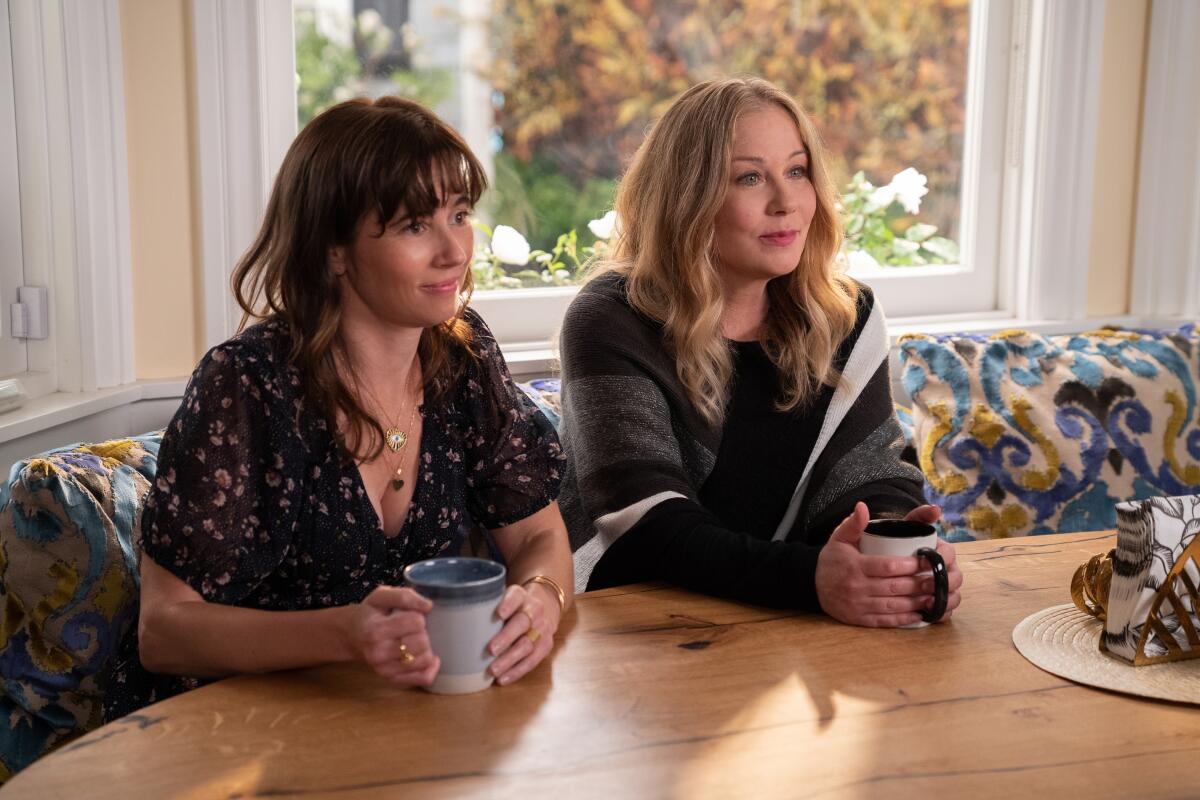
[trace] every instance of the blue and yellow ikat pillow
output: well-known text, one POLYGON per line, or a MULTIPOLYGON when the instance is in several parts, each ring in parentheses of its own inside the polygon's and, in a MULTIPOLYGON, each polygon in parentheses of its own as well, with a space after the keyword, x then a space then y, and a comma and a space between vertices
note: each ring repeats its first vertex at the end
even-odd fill
POLYGON ((1192 324, 1170 331, 1104 329, 1084 334, 1047 337, 1024 331, 1006 331, 991 336, 973 335, 936 336, 912 334, 900 338, 902 381, 913 402, 913 438, 929 501, 943 506, 943 535, 955 541, 1115 528, 1117 501, 1194 494, 1200 491, 1200 414, 1197 391, 1200 380, 1200 331, 1192 324))
POLYGON ((0 783, 57 745, 100 724, 105 675, 127 626, 135 623, 138 591, 136 537, 144 499, 155 475, 160 435, 152 435, 57 449, 14 465, 0 495, 0 783))

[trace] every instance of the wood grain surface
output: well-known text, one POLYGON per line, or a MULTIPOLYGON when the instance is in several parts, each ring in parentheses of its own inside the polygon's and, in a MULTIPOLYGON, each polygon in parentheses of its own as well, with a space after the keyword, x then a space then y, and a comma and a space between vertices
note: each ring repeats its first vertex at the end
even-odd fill
POLYGON ((1046 606, 1067 602, 1074 567, 1112 545, 1112 535, 1093 532, 961 545, 957 548, 966 579, 964 602, 951 622, 916 630, 872 630, 844 627, 826 618, 748 607, 661 586, 641 585, 584 594, 562 628, 554 657, 516 685, 461 697, 392 688, 355 664, 229 679, 155 705, 75 740, 16 776, 0 793, 0 800, 21 798, 432 797, 614 798, 1075 796, 1200 796, 1200 710, 1193 706, 1144 700, 1072 684, 1032 666, 1012 647, 1011 630, 1023 617, 1046 606))

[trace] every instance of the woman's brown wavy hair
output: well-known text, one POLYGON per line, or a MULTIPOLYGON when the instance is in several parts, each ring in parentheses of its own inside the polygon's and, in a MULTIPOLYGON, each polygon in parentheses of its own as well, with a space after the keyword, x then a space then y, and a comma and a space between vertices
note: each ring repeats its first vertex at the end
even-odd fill
MULTIPOLYGON (((390 96, 376 100, 356 99, 335 105, 314 118, 293 141, 279 170, 257 238, 236 266, 231 284, 243 312, 242 329, 252 320, 274 316, 285 321, 291 336, 290 358, 303 377, 305 402, 322 415, 333 431, 339 411, 347 421, 340 442, 348 458, 373 459, 383 448, 383 425, 363 407, 339 370, 338 359, 348 368, 339 329, 342 307, 339 282, 328 264, 331 247, 351 245, 360 224, 374 213, 381 226, 379 233, 402 210, 413 217, 427 216, 440 206, 448 192, 465 195, 474 206, 487 185, 485 171, 460 136, 437 116, 417 103, 390 96)), ((465 274, 457 311, 450 320, 423 330, 418 347, 425 383, 435 398, 445 393, 462 375, 467 359, 473 358, 470 327, 461 316, 474 286, 470 269, 465 274)))
POLYGON ((836 385, 841 375, 833 362, 838 346, 854 329, 858 285, 835 268, 843 233, 828 157, 816 128, 793 99, 767 81, 751 77, 733 77, 698 84, 680 95, 653 127, 620 182, 615 202, 619 228, 611 258, 596 265, 592 276, 613 270, 626 276, 630 303, 642 314, 663 324, 665 345, 676 361, 678 376, 694 406, 711 425, 722 423, 733 369, 731 351, 720 326, 724 304, 714 245, 714 222, 728 189, 734 125, 742 115, 774 104, 792 117, 809 152, 809 174, 816 193, 816 210, 796 269, 767 283, 769 307, 759 340, 782 377, 777 408, 790 411, 812 402, 823 385, 836 385))

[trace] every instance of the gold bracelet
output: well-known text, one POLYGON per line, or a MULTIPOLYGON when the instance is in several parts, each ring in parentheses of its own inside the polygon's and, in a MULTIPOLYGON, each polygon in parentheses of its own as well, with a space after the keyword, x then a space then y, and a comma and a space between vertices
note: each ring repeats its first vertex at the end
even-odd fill
POLYGON ((560 613, 561 615, 565 609, 565 593, 561 586, 553 579, 545 575, 536 575, 521 583, 526 587, 532 583, 537 583, 545 586, 553 592, 558 602, 560 613))

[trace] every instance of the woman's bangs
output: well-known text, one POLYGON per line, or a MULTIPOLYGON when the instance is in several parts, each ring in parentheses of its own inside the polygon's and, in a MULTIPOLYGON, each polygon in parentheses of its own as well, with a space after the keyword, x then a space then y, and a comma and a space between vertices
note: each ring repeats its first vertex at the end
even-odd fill
POLYGON ((381 220, 393 220, 402 209, 405 216, 415 218, 426 217, 458 196, 463 196, 469 206, 475 207, 486 185, 486 178, 481 166, 473 156, 450 145, 430 153, 408 154, 390 162, 378 172, 381 177, 376 208, 381 220))

